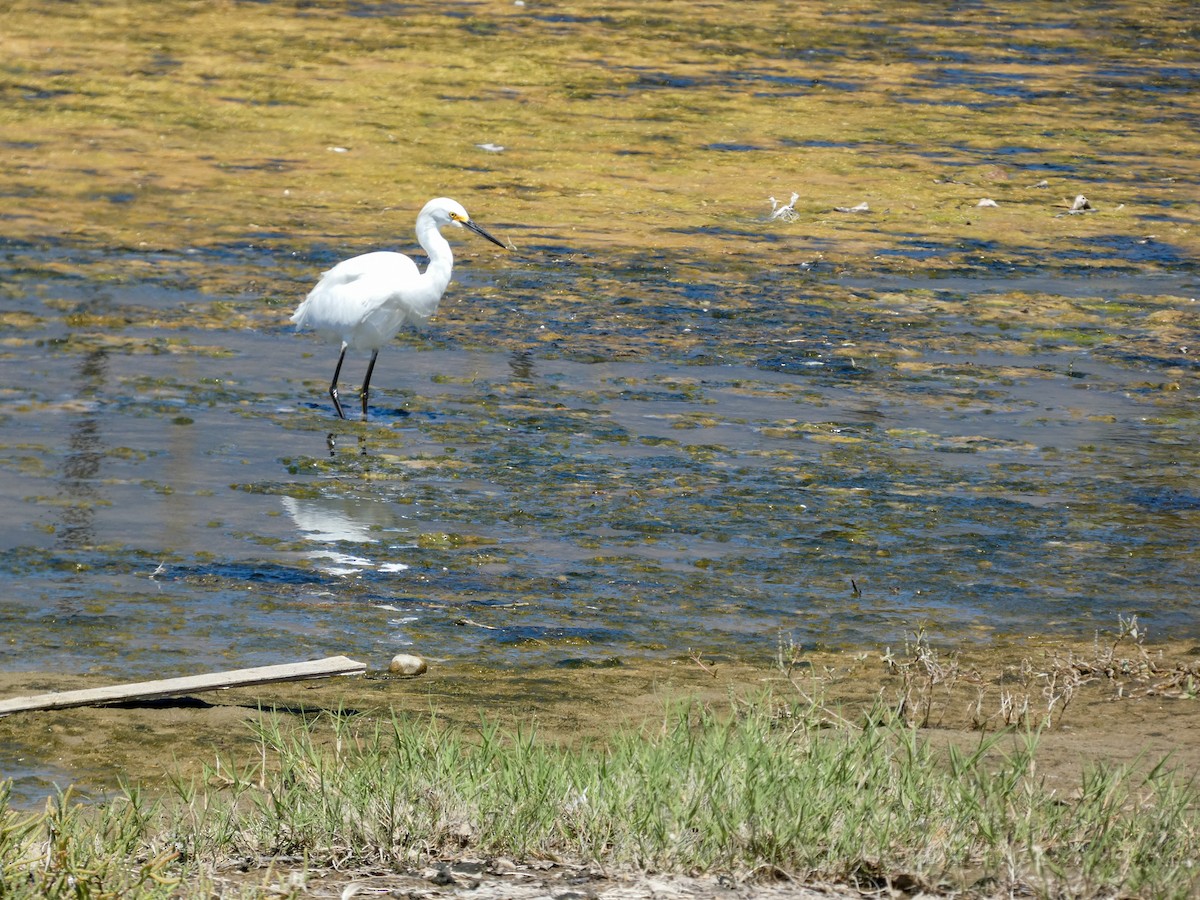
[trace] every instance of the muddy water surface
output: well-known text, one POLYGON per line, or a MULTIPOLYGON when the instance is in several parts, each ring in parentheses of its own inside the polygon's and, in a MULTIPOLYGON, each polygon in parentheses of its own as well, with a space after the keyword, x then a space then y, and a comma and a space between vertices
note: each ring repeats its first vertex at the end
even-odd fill
MULTIPOLYGON (((4 13, 0 274, 0 669, 94 674, 106 680, 164 676, 342 653, 379 665, 405 647, 442 661, 514 666, 598 663, 703 650, 767 659, 781 634, 813 647, 880 646, 923 624, 952 643, 1047 630, 1080 636, 1134 613, 1156 636, 1199 637, 1193 601, 1200 561, 1199 410, 1195 17, 1178 5, 1107 4, 1101 13, 1038 3, 939 11, 923 4, 573 3, 95 4, 80 10, 17 7, 4 13), (448 193, 519 248, 513 254, 456 234, 457 278, 427 334, 402 336, 379 357, 370 423, 336 421, 325 394, 337 350, 291 332, 285 318, 320 271, 343 257, 383 246, 412 252, 411 222, 425 198, 448 193)), ((352 360, 345 384, 361 378, 366 359, 352 360)))

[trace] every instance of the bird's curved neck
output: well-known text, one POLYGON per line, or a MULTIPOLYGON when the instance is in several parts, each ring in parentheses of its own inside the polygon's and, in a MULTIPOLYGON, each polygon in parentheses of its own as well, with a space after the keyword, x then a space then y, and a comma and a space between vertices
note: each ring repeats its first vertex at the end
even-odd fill
POLYGON ((450 244, 440 232, 436 225, 431 222, 422 223, 417 232, 418 243, 427 254, 429 260, 423 277, 437 283, 442 290, 449 283, 453 264, 453 256, 450 244))

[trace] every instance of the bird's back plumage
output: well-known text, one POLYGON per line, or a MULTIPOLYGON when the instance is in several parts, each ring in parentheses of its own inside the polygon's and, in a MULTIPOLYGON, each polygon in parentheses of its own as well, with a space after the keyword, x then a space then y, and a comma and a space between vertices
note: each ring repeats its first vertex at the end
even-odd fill
POLYGON ((374 350, 384 345, 403 325, 423 326, 436 310, 444 286, 421 281, 418 266, 408 257, 396 252, 377 251, 349 259, 326 271, 290 319, 299 327, 310 327, 327 338, 339 340, 350 347, 374 350))

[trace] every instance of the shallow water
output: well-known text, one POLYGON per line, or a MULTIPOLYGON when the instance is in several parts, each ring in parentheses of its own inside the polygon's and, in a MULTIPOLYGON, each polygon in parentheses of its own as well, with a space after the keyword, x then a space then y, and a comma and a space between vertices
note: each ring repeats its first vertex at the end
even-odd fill
MULTIPOLYGON (((6 19, 0 222, 0 671, 79 671, 121 681, 346 653, 380 666, 397 650, 490 665, 574 664, 701 651, 768 659, 782 637, 810 646, 882 646, 923 625, 950 643, 1047 630, 1082 636, 1135 613, 1153 636, 1197 637, 1200 387, 1195 154, 1197 44, 1192 17, 1172 5, 1108 4, 1102 35, 1088 16, 1054 3, 958 7, 952 20, 921 3, 540 5, 371 4, 100 4, 10 11, 6 19), (379 357, 370 423, 336 421, 325 393, 337 350, 291 332, 285 318, 321 270, 350 254, 392 245, 410 251, 414 211, 433 193, 450 193, 518 252, 456 238, 456 281, 427 334, 402 336, 379 357), (796 219, 771 219, 768 199, 796 191, 796 219), (1083 192, 1094 208, 1076 216, 1065 210, 1083 192)), ((357 358, 344 371, 347 397, 366 365, 357 358)))
MULTIPOLYGON (((960 638, 1055 628, 1078 635, 1135 612, 1161 635, 1196 633, 1190 600, 1198 553, 1188 536, 1200 518, 1194 435, 1197 368, 1178 350, 1168 364, 1128 363, 1120 347, 1011 353, 984 349, 971 329, 930 316, 920 328, 940 332, 945 346, 908 344, 891 360, 852 352, 876 327, 809 311, 800 351, 785 341, 748 344, 740 328, 714 332, 702 356, 665 347, 613 360, 601 353, 545 351, 532 339, 514 350, 455 345, 442 334, 405 337, 381 356, 370 423, 338 423, 323 392, 336 349, 280 328, 172 327, 169 342, 127 310, 199 308, 220 299, 137 282, 112 289, 42 281, 36 291, 8 296, 10 336, 0 357, 7 397, 1 428, 4 668, 10 670, 60 668, 117 678, 166 675, 342 653, 380 663, 405 647, 434 658, 512 665, 704 650, 767 657, 781 634, 810 646, 892 643, 923 623, 960 638)), ((825 289, 852 288, 873 298, 935 290, 940 301, 965 303, 981 293, 1135 297, 1138 278, 1081 282, 830 282, 825 289)), ((352 385, 363 360, 346 367, 352 385)))

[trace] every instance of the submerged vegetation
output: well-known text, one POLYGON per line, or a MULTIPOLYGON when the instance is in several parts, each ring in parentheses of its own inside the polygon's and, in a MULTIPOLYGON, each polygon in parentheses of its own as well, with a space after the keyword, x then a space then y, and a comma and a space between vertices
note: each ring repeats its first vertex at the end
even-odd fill
POLYGON ((83 808, 65 793, 37 814, 9 810, 0 794, 0 893, 7 897, 143 897, 210 894, 257 897, 299 894, 308 874, 324 871, 371 883, 364 873, 413 872, 463 859, 535 861, 630 870, 723 872, 731 881, 769 877, 879 887, 891 884, 976 895, 1184 897, 1197 886, 1200 825, 1196 787, 1162 764, 1148 768, 1094 767, 1067 793, 1046 786, 1035 765, 1038 733, 1002 731, 968 746, 935 751, 921 733, 878 709, 857 723, 830 727, 824 709, 766 694, 722 717, 696 704, 672 707, 655 727, 620 731, 605 741, 569 747, 539 738, 534 729, 506 730, 486 721, 472 730, 427 719, 324 714, 306 724, 269 715, 258 726, 258 760, 220 759, 197 780, 178 778, 169 797, 152 801, 134 787, 96 808, 83 808))
POLYGON ((1103 15, 1050 1, 945 9, 914 2, 570 2, 134 3, 11 4, 0 35, 5 214, 0 367, 7 367, 0 468, 10 479, 0 540, 23 604, 0 617, 35 653, 58 654, 66 632, 75 670, 110 674, 277 660, 303 632, 321 652, 391 655, 396 640, 494 663, 676 652, 717 634, 724 650, 754 652, 779 629, 834 647, 889 642, 924 620, 957 637, 1020 633, 1032 618, 1073 632, 1128 609, 1131 584, 1159 634, 1189 634, 1197 549, 1196 434, 1194 153, 1194 18, 1172 3, 1107 5, 1103 15), (500 259, 464 244, 456 289, 426 335, 404 335, 381 364, 371 422, 330 426, 324 394, 334 350, 288 332, 287 314, 329 264, 366 249, 411 249, 414 213, 433 194, 452 195, 521 249, 500 259), (70 615, 85 593, 89 616, 70 615))

